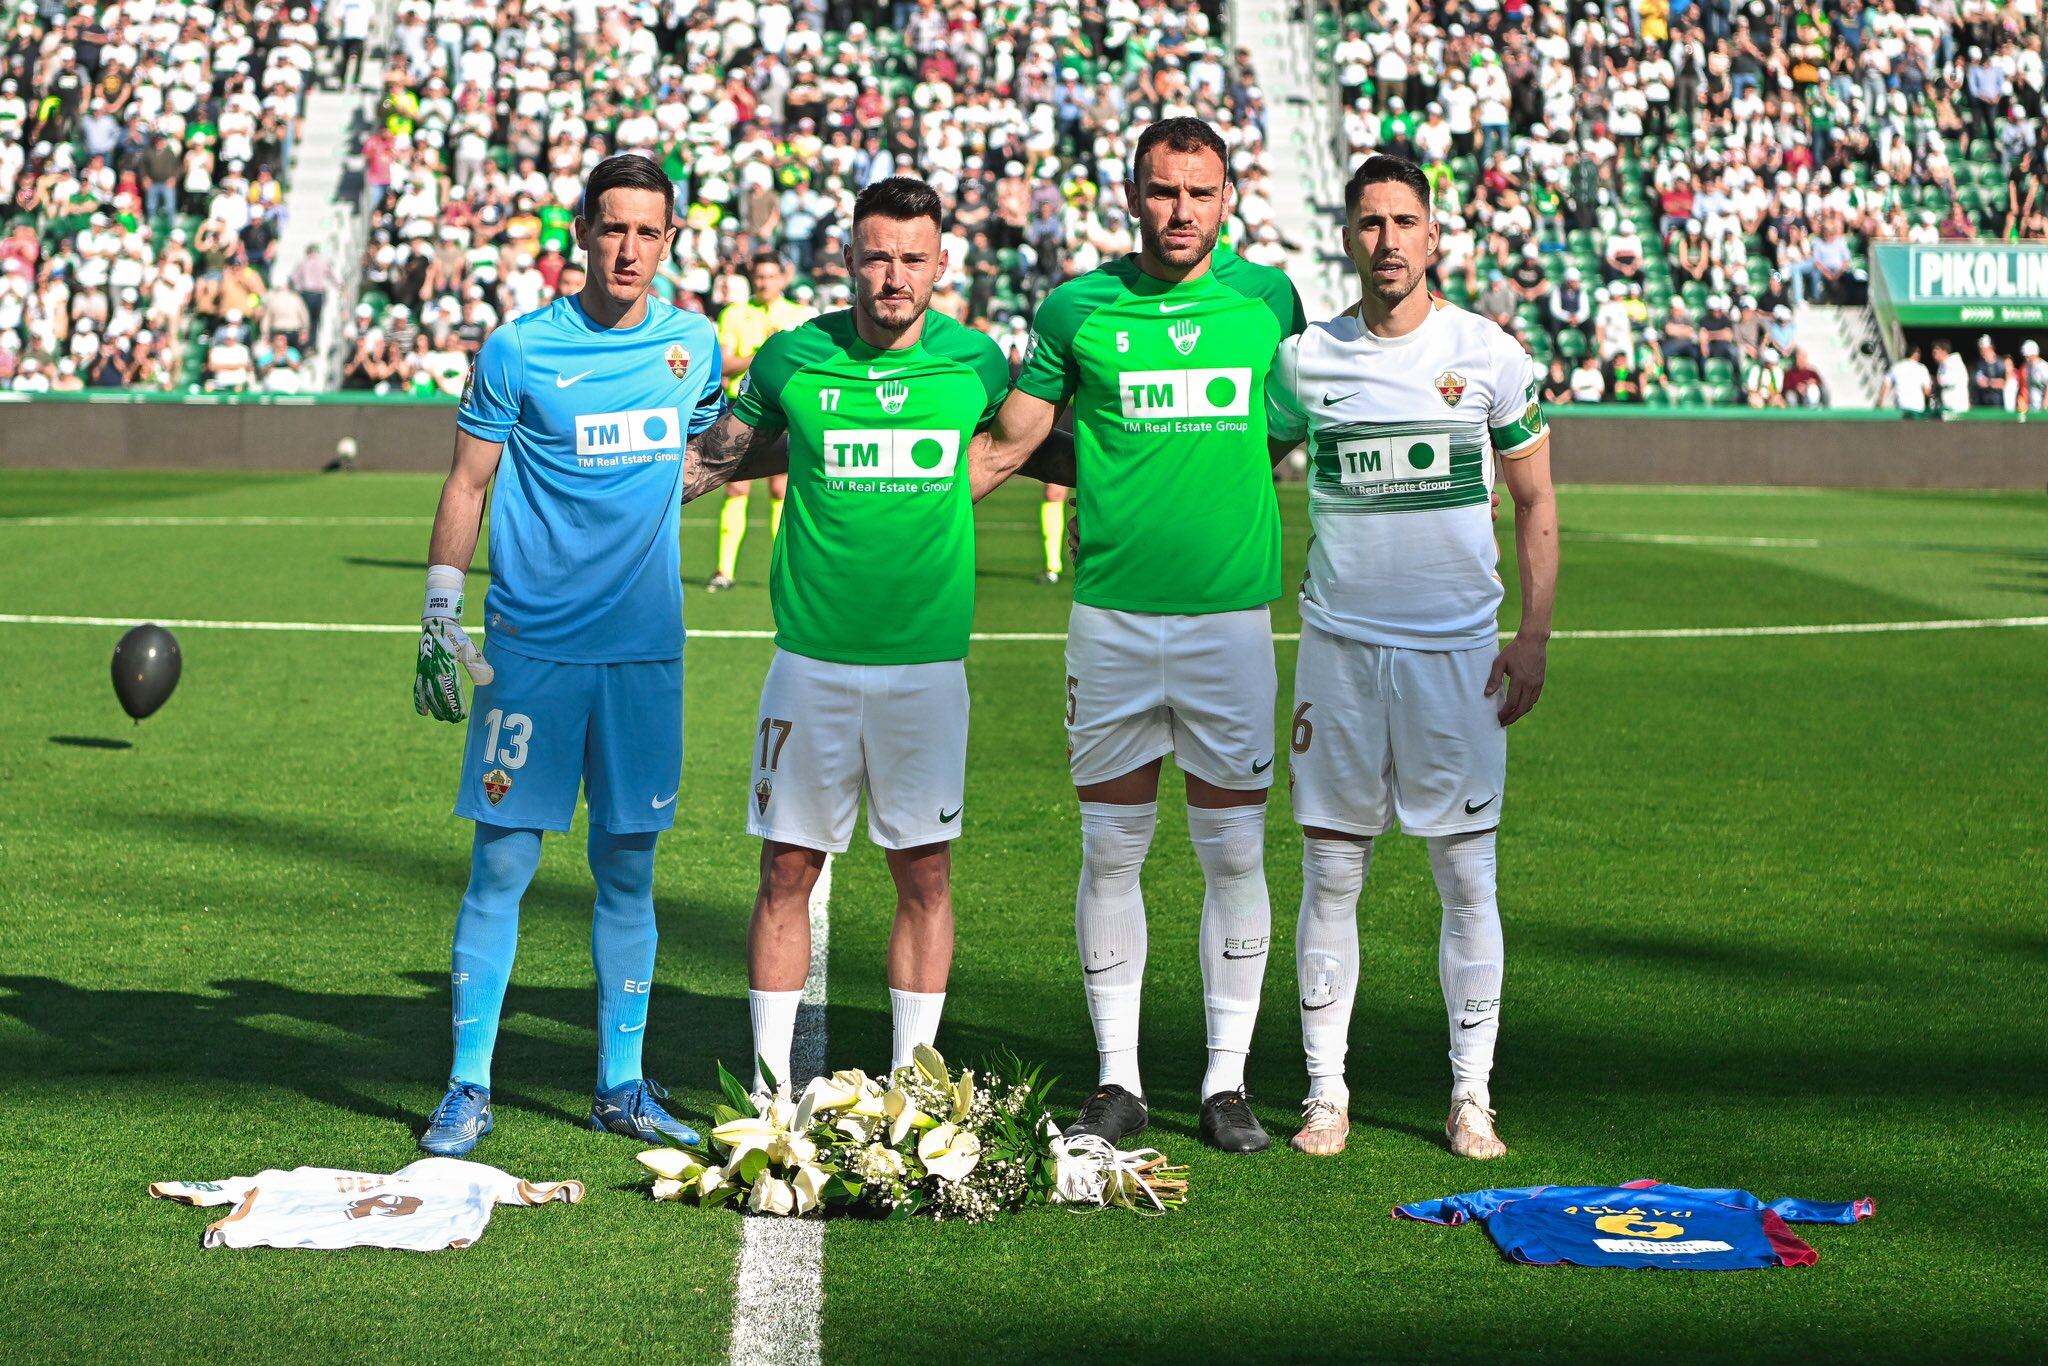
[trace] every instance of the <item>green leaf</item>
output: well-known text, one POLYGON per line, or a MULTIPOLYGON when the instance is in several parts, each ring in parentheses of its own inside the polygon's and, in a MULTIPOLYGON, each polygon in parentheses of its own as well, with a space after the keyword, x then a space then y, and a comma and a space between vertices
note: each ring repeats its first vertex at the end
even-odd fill
POLYGON ((769 1165, 769 1160, 766 1152, 760 1149, 753 1149, 739 1163, 739 1173, 742 1181, 749 1187, 758 1181, 769 1165))
POLYGON ((699 1202, 701 1208, 715 1208, 738 1198, 740 1194, 739 1188, 730 1184, 720 1187, 707 1196, 702 1196, 699 1202))
POLYGON ((757 1117, 752 1115, 743 1115, 729 1106, 721 1105, 714 1105, 711 1112, 713 1121, 712 1128, 718 1128, 737 1119, 745 1117, 757 1117))
POLYGON ((780 1083, 767 1063, 764 1059, 757 1057, 757 1066, 763 1078, 765 1086, 772 1095, 779 1089, 780 1083))
POLYGON ((720 1087, 731 1107, 741 1117, 758 1117, 758 1111, 745 1085, 719 1062, 716 1067, 720 1087))

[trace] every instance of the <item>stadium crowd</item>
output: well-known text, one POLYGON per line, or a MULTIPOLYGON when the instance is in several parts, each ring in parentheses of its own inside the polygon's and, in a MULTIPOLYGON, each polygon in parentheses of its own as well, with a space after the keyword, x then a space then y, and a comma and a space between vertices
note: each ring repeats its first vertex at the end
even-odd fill
POLYGON ((1513 330, 1548 368, 1552 401, 1825 406, 1829 397, 1800 345, 1793 319, 1800 302, 1861 303, 1869 243, 1992 237, 2048 242, 2048 204, 2042 201, 2043 30, 2038 0, 2000 5, 1987 0, 1642 0, 1541 6, 1525 0, 1327 3, 1314 18, 1343 114, 1342 142, 1351 161, 1377 149, 1411 156, 1428 167, 1445 231, 1437 287, 1513 330))
POLYGON ((1118 188, 1135 134, 1154 118, 1193 113, 1214 121, 1231 147, 1240 193, 1231 237, 1245 256, 1277 264, 1288 260, 1265 186, 1276 171, 1265 150, 1266 104, 1248 52, 1227 47, 1214 4, 1094 0, 1073 4, 912 1, 888 7, 831 0, 723 0, 628 8, 512 2, 495 10, 496 24, 462 26, 445 4, 403 0, 379 123, 364 149, 369 180, 384 189, 363 271, 369 290, 351 325, 344 387, 391 391, 460 388, 460 362, 494 325, 581 285, 569 228, 582 175, 606 153, 641 149, 662 163, 679 186, 679 241, 655 288, 680 306, 744 321, 773 314, 775 328, 850 301, 850 283, 840 255, 856 192, 898 171, 923 175, 947 198, 949 266, 932 306, 991 330, 1019 357, 1034 303, 1056 284, 1136 245, 1118 188))
POLYGON ((296 391, 307 384, 304 359, 318 321, 303 295, 277 276, 276 245, 285 220, 285 182, 320 45, 317 4, 227 3, 218 8, 176 0, 109 0, 99 5, 23 0, 0 15, 0 384, 23 393, 121 387, 296 391))
MULTIPOLYGON (((453 394, 489 328, 581 283, 569 226, 580 176, 607 152, 640 148, 663 163, 680 186, 678 247, 656 288, 683 307, 788 320, 845 303, 850 288, 838 254, 855 192, 900 169, 928 177, 948 200, 951 267, 933 303, 1022 351, 1034 303, 1055 284, 1134 244, 1117 189, 1135 132, 1153 118, 1189 112, 1214 120, 1231 146, 1240 192, 1230 240, 1247 257, 1285 265, 1300 244, 1283 241, 1270 204, 1265 98, 1248 52, 1228 47, 1215 1, 667 0, 614 8, 600 0, 401 0, 373 130, 361 150, 376 206, 340 381, 349 390, 453 394)), ((1544 7, 1526 0, 1316 1, 1310 12, 1342 111, 1342 153, 1402 152, 1427 166, 1445 228, 1435 287, 1509 327, 1547 367, 1552 401, 1825 406, 1829 397, 1796 332, 1799 303, 1861 301, 1869 243, 1992 236, 2048 242, 2043 184, 2043 29, 2038 0, 1622 1, 1544 7)), ((295 393, 309 384, 308 353, 338 275, 330 262, 274 260, 297 125, 323 43, 352 71, 364 62, 370 0, 306 4, 23 0, 0 30, 0 385, 31 391, 127 386, 295 393)))

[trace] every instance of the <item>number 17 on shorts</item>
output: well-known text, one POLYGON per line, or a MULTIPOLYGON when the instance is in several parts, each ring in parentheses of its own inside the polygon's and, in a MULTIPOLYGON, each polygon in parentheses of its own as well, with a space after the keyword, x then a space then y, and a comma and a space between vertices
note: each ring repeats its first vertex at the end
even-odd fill
POLYGON ((771 841, 839 853, 849 846, 863 790, 867 796, 869 838, 886 849, 913 848, 955 839, 963 826, 965 756, 969 705, 963 663, 956 660, 890 665, 846 664, 778 651, 765 678, 753 746, 748 832, 771 841))

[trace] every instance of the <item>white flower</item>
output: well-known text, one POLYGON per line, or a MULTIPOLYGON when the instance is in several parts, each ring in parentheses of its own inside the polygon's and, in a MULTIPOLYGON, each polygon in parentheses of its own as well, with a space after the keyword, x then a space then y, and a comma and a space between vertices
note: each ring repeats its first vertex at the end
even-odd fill
POLYGON ((951 1117, 956 1123, 967 1118, 974 1100, 974 1078, 972 1069, 964 1070, 953 1088, 953 1101, 951 1117))
POLYGON ((682 1180, 667 1178, 660 1178, 653 1183, 652 1196, 656 1201, 671 1201, 680 1199, 685 1188, 685 1184, 682 1180))
POLYGON ((823 1187, 827 1179, 826 1173, 819 1167, 806 1165, 799 1168, 788 1184, 793 1194, 796 1212, 801 1215, 818 1206, 821 1200, 823 1187))
POLYGON ((688 1179, 698 1164, 690 1155, 678 1149, 667 1147, 659 1147, 645 1150, 636 1156, 641 1164, 660 1177, 678 1180, 688 1179))
POLYGON ((805 1089, 804 1099, 810 1102, 812 1114, 825 1114, 851 1108, 861 1097, 858 1086, 840 1081, 839 1074, 832 1077, 820 1077, 813 1079, 805 1089))
POLYGON ((904 1175, 908 1170, 908 1163, 902 1154, 877 1142, 864 1149, 862 1168, 867 1175, 878 1178, 904 1175))
POLYGON ((798 1167, 814 1162, 817 1152, 817 1144, 810 1139, 798 1134, 791 1134, 779 1138, 766 1149, 770 1162, 779 1167, 798 1167))
POLYGON ((964 1179, 979 1162, 981 1151, 980 1139, 972 1132, 950 1123, 934 1128, 922 1137, 918 1146, 918 1154, 927 1171, 943 1180, 956 1181, 964 1179))
POLYGON ((917 1070, 930 1080, 943 1084, 949 1083, 949 1076, 944 1057, 928 1044, 917 1044, 913 1051, 913 1062, 917 1070))
POLYGON ((871 1140, 878 1128, 882 1127, 876 1120, 867 1118, 854 1111, 839 1117, 831 1128, 855 1145, 864 1145, 871 1140))
POLYGON ((726 1179, 726 1172, 724 1166, 712 1166, 701 1169, 697 1174, 695 1180, 698 1195, 700 1199, 707 1197, 730 1184, 726 1179))
POLYGON ((779 1131, 785 1132, 797 1127, 796 1120, 796 1108, 789 1098, 786 1083, 775 1099, 771 1101, 761 1116, 779 1131))
POLYGON ((779 1215, 789 1215, 795 1210, 796 1194, 788 1183, 771 1175, 764 1174, 755 1184, 749 1197, 748 1206, 752 1212, 779 1215))
POLYGON ((786 1133, 786 1127, 763 1118, 739 1118, 718 1126, 712 1132, 712 1138, 726 1149, 727 1165, 735 1164, 750 1152, 758 1149, 764 1151, 774 1142, 786 1133))
POLYGON ((901 1144, 913 1128, 928 1128, 931 1123, 904 1091, 896 1089, 888 1092, 883 1099, 885 1113, 889 1121, 888 1135, 891 1146, 901 1144))

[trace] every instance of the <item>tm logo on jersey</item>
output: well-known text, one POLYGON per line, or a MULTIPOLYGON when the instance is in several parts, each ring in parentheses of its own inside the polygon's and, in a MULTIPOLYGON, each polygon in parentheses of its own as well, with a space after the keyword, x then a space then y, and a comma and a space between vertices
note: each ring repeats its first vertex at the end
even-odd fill
POLYGON ((683 428, 678 409, 673 406, 580 416, 576 420, 576 451, 579 465, 585 468, 606 468, 622 464, 643 464, 653 462, 656 452, 667 452, 669 459, 677 458, 684 444, 683 428))
POLYGON ((949 487, 955 475, 962 437, 957 429, 906 429, 826 430, 822 442, 822 472, 830 489, 870 492, 917 492, 949 487))
POLYGON ((1342 440, 1335 446, 1337 474, 1343 486, 1354 488, 1399 484, 1403 487, 1384 491, 1421 491, 1451 477, 1450 437, 1445 433, 1421 433, 1388 437, 1342 440))
POLYGON ((1224 430, 1247 431, 1252 391, 1252 371, 1246 367, 1121 372, 1118 377, 1118 398, 1124 424, 1152 432, 1224 430), (1192 423, 1177 419, 1200 419, 1192 423))

